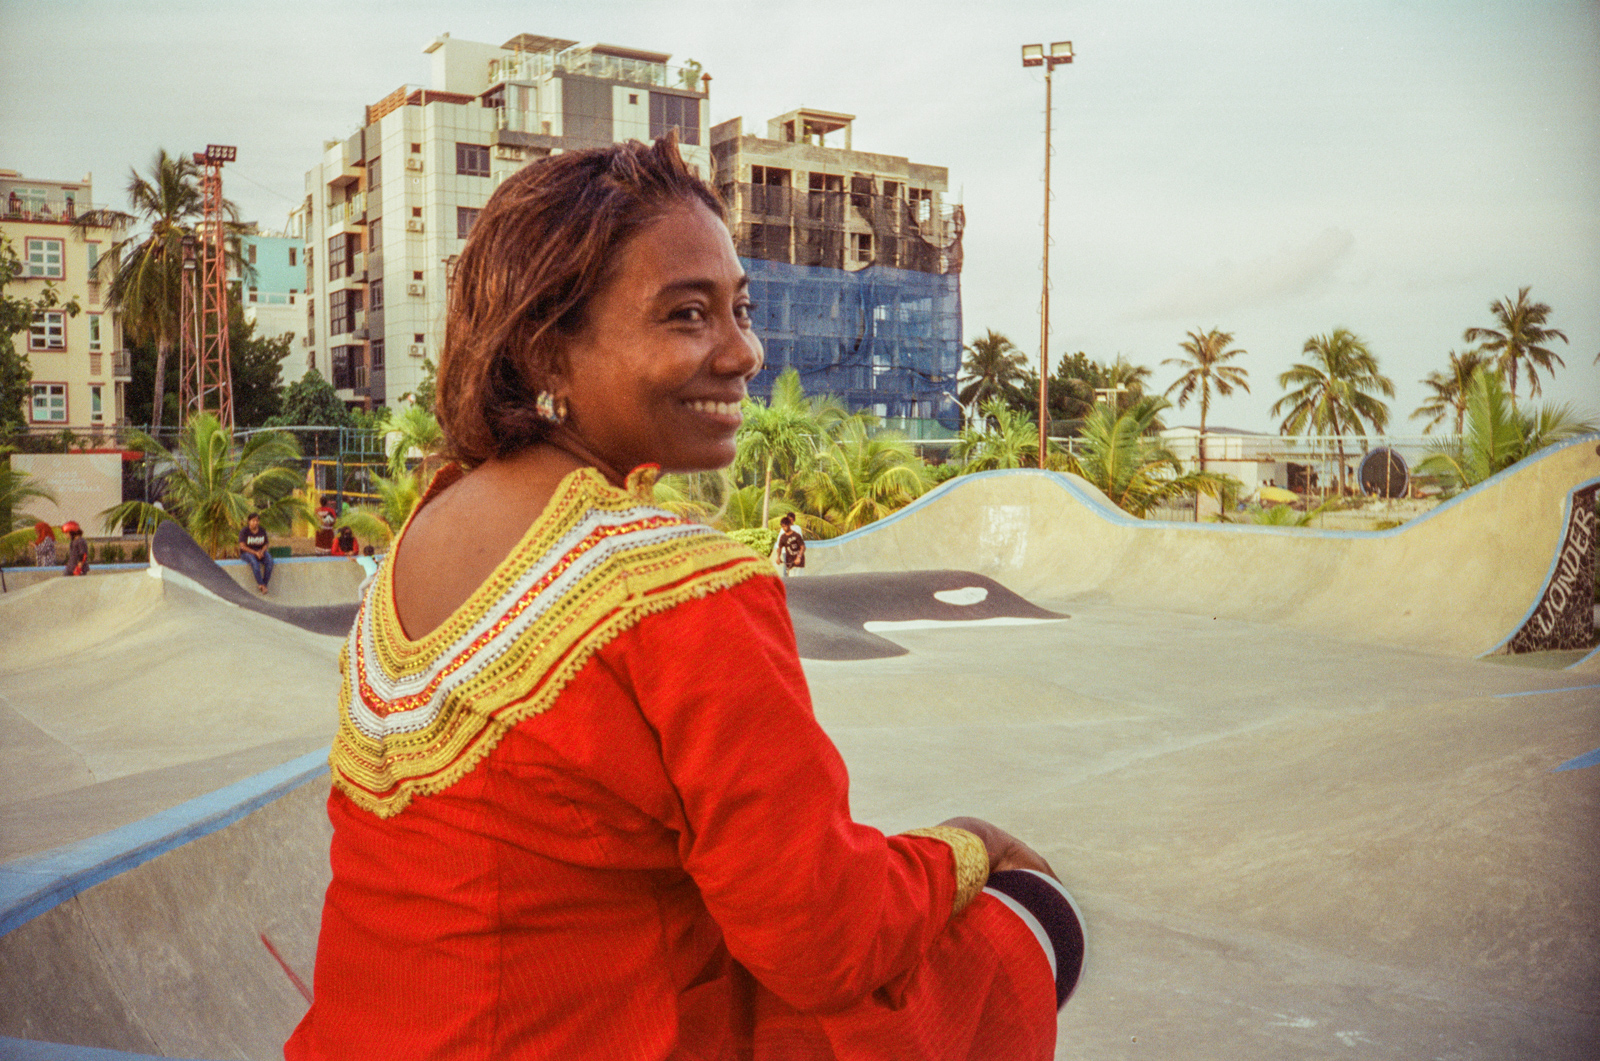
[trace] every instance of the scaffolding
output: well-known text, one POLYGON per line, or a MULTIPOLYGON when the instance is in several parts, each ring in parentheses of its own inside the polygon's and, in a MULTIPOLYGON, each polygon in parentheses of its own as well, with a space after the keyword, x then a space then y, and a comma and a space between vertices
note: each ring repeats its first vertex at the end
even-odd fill
POLYGON ((779 373, 796 368, 808 393, 836 394, 852 409, 871 411, 882 417, 940 421, 946 428, 958 426, 959 415, 951 397, 960 367, 962 329, 959 285, 964 217, 961 207, 947 207, 904 187, 887 191, 871 176, 827 177, 817 173, 809 190, 773 184, 739 184, 723 191, 738 196, 737 247, 751 283, 755 327, 766 349, 766 365, 749 389, 758 396, 768 395, 779 373))

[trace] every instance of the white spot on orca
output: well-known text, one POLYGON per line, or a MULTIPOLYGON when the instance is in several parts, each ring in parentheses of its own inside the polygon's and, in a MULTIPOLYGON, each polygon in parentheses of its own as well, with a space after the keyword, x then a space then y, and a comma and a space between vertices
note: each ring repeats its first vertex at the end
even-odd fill
POLYGON ((951 590, 937 591, 933 595, 936 600, 952 605, 965 606, 975 605, 984 601, 988 595, 988 590, 982 587, 970 586, 951 590))

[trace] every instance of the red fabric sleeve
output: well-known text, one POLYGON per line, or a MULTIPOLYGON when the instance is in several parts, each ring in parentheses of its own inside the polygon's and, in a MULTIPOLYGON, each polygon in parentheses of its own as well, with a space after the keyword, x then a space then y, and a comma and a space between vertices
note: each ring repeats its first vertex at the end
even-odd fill
POLYGON ((645 620, 624 636, 632 642, 617 656, 646 721, 658 735, 663 764, 681 805, 679 853, 735 958, 772 992, 801 1011, 830 1011, 852 1004, 909 970, 925 955, 950 918, 956 887, 954 860, 946 843, 921 837, 890 837, 851 820, 845 763, 814 717, 781 586, 777 579, 761 577, 645 620))

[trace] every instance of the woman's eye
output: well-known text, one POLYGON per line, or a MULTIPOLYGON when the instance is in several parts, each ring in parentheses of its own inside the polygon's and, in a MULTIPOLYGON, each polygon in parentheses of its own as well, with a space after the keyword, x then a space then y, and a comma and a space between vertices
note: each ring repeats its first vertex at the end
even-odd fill
POLYGON ((704 322, 706 315, 702 306, 687 306, 679 309, 672 314, 672 319, 694 323, 704 322))
POLYGON ((755 303, 744 303, 734 306, 734 315, 736 319, 742 322, 749 322, 756 307, 755 303))

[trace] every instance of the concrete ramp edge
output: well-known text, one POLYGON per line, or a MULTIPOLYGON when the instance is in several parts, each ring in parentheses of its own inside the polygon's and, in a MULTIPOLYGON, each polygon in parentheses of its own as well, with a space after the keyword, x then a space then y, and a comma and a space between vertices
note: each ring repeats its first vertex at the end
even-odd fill
POLYGON ((0 865, 0 937, 97 884, 135 868, 167 852, 223 828, 328 772, 327 751, 321 749, 121 828, 38 855, 28 856, 0 865))

